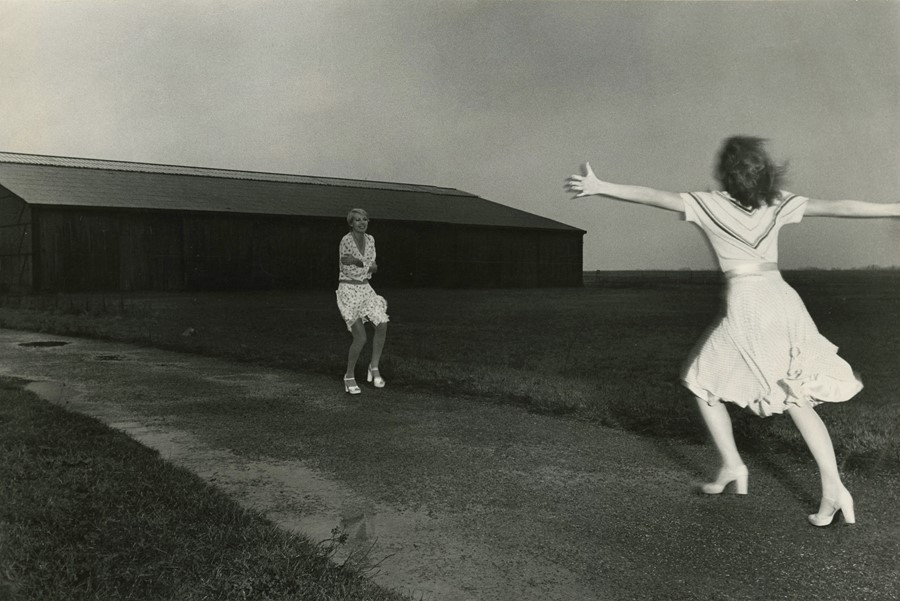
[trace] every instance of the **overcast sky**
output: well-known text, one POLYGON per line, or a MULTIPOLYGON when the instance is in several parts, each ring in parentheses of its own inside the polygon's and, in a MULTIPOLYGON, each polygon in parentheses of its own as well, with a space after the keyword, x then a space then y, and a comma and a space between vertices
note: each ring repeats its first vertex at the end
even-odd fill
MULTIPOLYGON (((563 180, 586 160, 606 179, 682 191, 714 188, 711 168, 720 140, 735 133, 765 136, 776 158, 790 161, 788 190, 817 198, 859 198, 881 202, 900 201, 900 2, 600 2, 324 1, 1 0, 0 13, 0 150, 18 152, 416 183, 456 188, 587 230, 584 255, 586 269, 671 269, 715 266, 699 232, 670 213, 598 199, 572 201, 563 190, 563 180)), ((782 233, 781 262, 784 267, 900 266, 900 222, 810 218, 782 233)), ((377 236, 377 211, 373 211, 372 233, 377 236)))

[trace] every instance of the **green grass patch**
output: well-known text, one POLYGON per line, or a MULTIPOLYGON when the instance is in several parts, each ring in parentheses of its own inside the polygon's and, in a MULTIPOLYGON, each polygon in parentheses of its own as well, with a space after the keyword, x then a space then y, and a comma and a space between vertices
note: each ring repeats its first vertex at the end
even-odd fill
POLYGON ((256 513, 243 508, 195 476, 160 459, 157 453, 95 420, 52 405, 21 389, 23 382, 0 377, 0 599, 14 601, 165 599, 178 600, 398 600, 407 598, 371 584, 356 567, 331 561, 340 537, 323 545, 284 531, 256 513))

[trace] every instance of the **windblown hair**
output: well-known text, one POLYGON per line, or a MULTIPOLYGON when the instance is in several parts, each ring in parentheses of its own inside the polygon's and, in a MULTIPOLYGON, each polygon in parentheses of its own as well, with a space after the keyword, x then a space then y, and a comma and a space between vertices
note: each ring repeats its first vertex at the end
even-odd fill
POLYGON ((348 225, 352 227, 352 224, 355 214, 358 214, 368 219, 369 218, 368 214, 364 209, 358 208, 354 208, 349 211, 346 218, 348 225))
POLYGON ((773 204, 778 197, 787 168, 786 164, 778 165, 769 156, 765 148, 766 140, 758 137, 734 136, 725 140, 720 151, 715 174, 723 189, 744 206, 751 208, 755 208, 773 204))

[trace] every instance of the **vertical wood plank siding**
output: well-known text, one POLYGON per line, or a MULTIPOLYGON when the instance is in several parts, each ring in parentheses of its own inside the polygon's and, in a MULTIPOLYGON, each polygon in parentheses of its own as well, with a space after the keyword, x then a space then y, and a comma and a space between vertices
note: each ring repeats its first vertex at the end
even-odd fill
MULTIPOLYGON (((42 207, 38 260, 40 292, 213 290, 218 289, 328 288, 336 285, 338 269, 338 242, 347 231, 345 219, 215 213, 42 207)), ((373 215, 369 232, 376 237, 379 267, 378 286, 437 287, 503 287, 580 286, 582 281, 582 232, 498 228, 418 222, 380 221, 373 215)))

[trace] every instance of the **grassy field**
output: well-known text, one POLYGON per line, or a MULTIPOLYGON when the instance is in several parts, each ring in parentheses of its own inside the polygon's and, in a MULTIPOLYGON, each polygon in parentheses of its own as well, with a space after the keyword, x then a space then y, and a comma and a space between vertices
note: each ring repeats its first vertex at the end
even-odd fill
MULTIPOLYGON (((603 285, 572 289, 490 290, 380 290, 388 298, 391 323, 382 371, 392 386, 412 388, 445 388, 495 402, 522 403, 534 411, 586 419, 650 435, 702 441, 705 436, 691 399, 678 380, 681 363, 720 309, 721 286, 712 280, 669 276, 608 278, 603 285)), ((119 340, 196 353, 233 358, 283 368, 334 375, 339 388, 349 337, 338 315, 332 291, 140 295, 89 295, 6 297, 0 311, 0 325, 10 328, 119 340)), ((785 277, 799 290, 822 333, 841 348, 841 354, 860 372, 866 387, 853 402, 821 407, 844 468, 877 469, 900 462, 900 405, 894 402, 900 381, 895 368, 900 336, 900 277, 894 272, 789 272, 785 277)), ((733 411, 737 435, 744 448, 805 449, 789 419, 760 419, 747 412, 733 411)))
POLYGON ((399 601, 406 598, 373 585, 352 565, 337 565, 329 559, 341 541, 339 537, 320 545, 281 530, 257 514, 244 509, 195 476, 160 459, 157 453, 95 420, 37 400, 32 394, 21 390, 22 382, 0 377, 0 567, 0 599, 14 601, 165 599, 192 600, 294 599, 399 601))
MULTIPOLYGON (((93 420, 35 400, 16 380, 0 381, 0 599, 400 599, 368 583, 357 569, 328 562, 339 539, 320 546, 278 530, 270 522, 241 508, 195 477, 160 460, 156 454, 93 420)), ((565 419, 589 420, 651 436, 702 442, 705 435, 691 398, 678 382, 681 363, 720 309, 720 286, 709 280, 666 278, 607 278, 602 285, 576 289, 518 290, 384 290, 392 320, 382 372, 393 387, 414 391, 443 389, 489 403, 514 403, 565 419)), ((332 376, 338 391, 349 337, 339 318, 331 291, 148 295, 65 295, 2 298, 1 327, 124 341, 332 376)), ((799 290, 822 331, 861 374, 867 387, 853 402, 822 407, 844 469, 888 473, 900 464, 897 352, 900 339, 900 278, 891 273, 787 274, 799 290)), ((789 419, 759 419, 747 412, 732 411, 743 448, 806 452, 789 419)))

